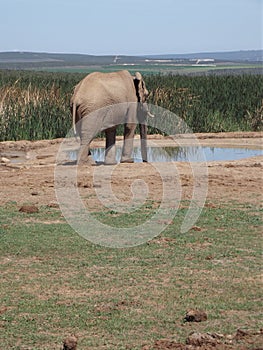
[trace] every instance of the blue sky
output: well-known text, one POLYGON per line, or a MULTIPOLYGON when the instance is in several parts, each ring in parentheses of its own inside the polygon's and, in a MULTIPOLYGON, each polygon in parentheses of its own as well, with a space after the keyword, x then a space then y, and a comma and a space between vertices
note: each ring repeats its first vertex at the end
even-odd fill
POLYGON ((28 51, 78 53, 93 54, 123 54, 127 55, 146 54, 180 53, 258 49, 262 49, 263 13, 263 0, 91 0, 0 0, 0 11, 1 15, 0 26, 0 51, 28 51))

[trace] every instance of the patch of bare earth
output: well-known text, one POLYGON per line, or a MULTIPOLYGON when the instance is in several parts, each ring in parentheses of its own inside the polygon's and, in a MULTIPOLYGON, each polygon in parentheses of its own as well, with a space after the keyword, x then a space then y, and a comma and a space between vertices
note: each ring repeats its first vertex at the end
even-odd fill
MULTIPOLYGON (((19 205, 27 204, 42 205, 48 205, 56 200, 54 184, 54 173, 56 158, 62 139, 54 140, 6 142, 0 143, 0 157, 5 159, 0 164, 1 189, 0 206, 10 201, 15 201, 19 205), (6 161, 6 155, 22 151, 25 158, 20 161, 12 162, 6 161)), ((263 181, 262 176, 263 156, 256 157, 233 161, 208 162, 208 190, 207 197, 208 201, 237 201, 241 203, 245 202, 259 204, 262 199, 262 189, 263 181)), ((141 179, 147 183, 149 199, 162 201, 163 189, 163 182, 170 182, 173 176, 176 185, 181 194, 181 199, 188 199, 192 198, 193 182, 192 168, 188 162, 175 162, 175 172, 163 178, 159 174, 154 164, 147 163, 119 164, 114 169, 111 180, 112 188, 116 197, 124 201, 129 201, 132 195, 131 185, 136 179, 141 179)), ((208 134, 196 134, 200 144, 213 147, 239 147, 262 148, 262 133, 230 133, 208 134)), ((81 196, 89 198, 89 205, 100 209, 101 203, 96 198, 96 190, 103 185, 103 179, 97 176, 94 180, 93 176, 96 166, 88 165, 78 168, 78 185, 81 196)), ((148 138, 161 147, 172 145, 176 140, 155 135, 148 138)), ((188 145, 192 138, 180 136, 177 142, 181 145, 188 145)), ((104 146, 104 141, 93 141, 92 147, 104 146)), ((169 167, 169 163, 162 163, 161 168, 169 167)), ((74 165, 65 165, 65 172, 74 165)))
POLYGON ((263 331, 261 330, 256 332, 252 331, 237 330, 236 334, 230 335, 225 335, 217 333, 204 333, 194 332, 189 335, 186 340, 185 344, 179 343, 174 340, 166 339, 162 339, 158 340, 152 345, 146 345, 142 347, 142 350, 169 350, 167 349, 176 350, 247 350, 251 349, 258 350, 262 350, 263 338, 263 331))

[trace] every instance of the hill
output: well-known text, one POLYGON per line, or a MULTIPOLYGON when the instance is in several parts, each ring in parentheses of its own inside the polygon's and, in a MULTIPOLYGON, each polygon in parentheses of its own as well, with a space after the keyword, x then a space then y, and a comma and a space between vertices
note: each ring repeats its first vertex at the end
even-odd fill
POLYGON ((164 59, 176 59, 174 60, 181 59, 212 59, 222 61, 246 62, 262 62, 263 60, 263 50, 245 50, 241 51, 219 52, 202 52, 198 53, 180 54, 155 55, 152 55, 149 57, 159 59, 157 58, 164 59))
POLYGON ((51 53, 22 52, 0 52, 0 67, 24 66, 26 67, 27 65, 32 67, 41 65, 42 66, 73 66, 102 65, 106 65, 113 64, 121 62, 131 63, 135 63, 144 62, 145 58, 144 57, 128 56, 121 56, 111 55, 99 56, 83 54, 51 53))
POLYGON ((22 70, 33 69, 31 70, 67 71, 74 72, 78 71, 87 73, 95 70, 108 71, 123 69, 127 69, 132 72, 138 69, 145 74, 157 73, 188 74, 205 74, 203 73, 221 74, 225 71, 231 70, 232 73, 239 73, 238 69, 244 72, 258 74, 262 74, 263 50, 251 50, 249 51, 217 52, 181 54, 169 54, 141 56, 107 55, 99 56, 84 54, 51 53, 31 52, 0 52, 0 69, 22 70))

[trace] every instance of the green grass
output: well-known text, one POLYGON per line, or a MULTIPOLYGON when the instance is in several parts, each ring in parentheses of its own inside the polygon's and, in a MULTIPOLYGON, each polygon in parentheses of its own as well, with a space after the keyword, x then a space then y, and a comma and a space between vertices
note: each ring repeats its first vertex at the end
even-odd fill
MULTIPOLYGON (((15 202, 0 208, 1 227, 0 232, 0 255, 1 273, 0 296, 0 335, 2 349, 59 349, 63 338, 69 334, 77 334, 79 338, 79 348, 116 349, 141 349, 143 344, 151 345, 155 340, 163 338, 182 340, 193 330, 232 333, 238 328, 260 329, 261 293, 260 284, 261 258, 260 234, 262 226, 262 212, 260 208, 236 204, 217 204, 215 208, 205 207, 195 229, 181 235, 178 230, 187 208, 180 209, 173 222, 162 234, 151 241, 135 248, 125 249, 112 249, 96 246, 78 236, 66 223, 58 209, 41 207, 38 214, 24 214, 19 212, 15 202), (205 309, 208 314, 208 321, 197 324, 182 324, 186 310, 197 307, 205 309)), ((134 214, 133 220, 140 220, 154 211, 154 203, 149 203, 134 214)), ((113 211, 96 213, 97 217, 112 224, 113 211)), ((127 217, 121 214, 118 218, 118 224, 126 225, 127 217)))
POLYGON ((106 72, 115 71, 123 69, 127 69, 131 72, 139 71, 144 74, 160 74, 160 72, 165 73, 179 74, 198 73, 203 72, 218 71, 229 70, 234 72, 236 70, 259 69, 262 68, 259 64, 234 64, 230 65, 220 64, 216 66, 202 66, 185 64, 181 65, 161 64, 147 64, 149 65, 141 64, 135 64, 117 65, 119 64, 114 65, 82 66, 75 66, 47 67, 32 69, 35 70, 40 70, 48 72, 57 72, 80 73, 90 73, 96 71, 101 71, 106 72))

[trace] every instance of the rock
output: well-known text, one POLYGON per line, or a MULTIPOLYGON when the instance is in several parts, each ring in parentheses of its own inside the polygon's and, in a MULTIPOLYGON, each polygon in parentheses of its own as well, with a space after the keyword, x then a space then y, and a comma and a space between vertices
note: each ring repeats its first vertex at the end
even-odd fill
POLYGON ((59 204, 58 203, 54 201, 55 202, 50 202, 48 205, 49 208, 59 208, 59 204))
POLYGON ((36 196, 40 194, 36 191, 32 191, 31 194, 32 196, 36 196))
POLYGON ((77 337, 73 336, 70 336, 66 338, 63 343, 63 350, 76 350, 77 348, 77 341, 78 343, 77 337))
POLYGON ((224 337, 223 335, 215 333, 206 333, 192 332, 188 337, 186 341, 186 344, 194 346, 200 346, 207 345, 216 346, 217 344, 221 344, 224 337))
POLYGON ((192 230, 197 231, 202 231, 202 228, 198 226, 194 226, 190 229, 192 230))
POLYGON ((18 210, 21 212, 30 214, 33 213, 38 213, 39 211, 38 207, 37 207, 34 205, 24 205, 18 210))
POLYGON ((9 159, 5 157, 1 157, 0 161, 1 163, 5 163, 5 164, 10 162, 10 159, 9 159))
POLYGON ((235 340, 240 340, 249 335, 250 334, 246 331, 241 329, 238 329, 234 337, 235 340))
POLYGON ((191 309, 186 314, 185 319, 184 317, 184 322, 202 322, 207 320, 207 313, 205 311, 201 310, 191 309))

